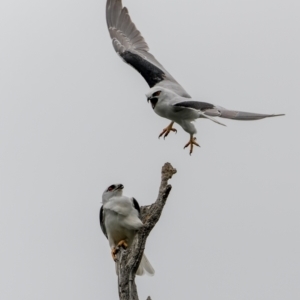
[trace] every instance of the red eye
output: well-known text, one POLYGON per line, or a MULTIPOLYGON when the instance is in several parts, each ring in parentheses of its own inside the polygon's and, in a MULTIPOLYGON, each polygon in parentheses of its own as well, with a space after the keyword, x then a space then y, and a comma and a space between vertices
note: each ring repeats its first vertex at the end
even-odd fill
POLYGON ((159 96, 161 93, 161 91, 158 91, 152 94, 154 95, 151 96, 155 97, 159 96))
POLYGON ((111 185, 107 190, 108 191, 113 191, 111 190, 115 189, 115 185, 111 185))

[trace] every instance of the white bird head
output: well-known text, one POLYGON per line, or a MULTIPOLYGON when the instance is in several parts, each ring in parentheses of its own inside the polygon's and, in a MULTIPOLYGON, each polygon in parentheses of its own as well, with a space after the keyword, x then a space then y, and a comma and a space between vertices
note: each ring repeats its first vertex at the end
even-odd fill
POLYGON ((148 103, 150 100, 153 110, 157 104, 158 103, 162 101, 170 99, 171 94, 175 94, 173 92, 165 88, 157 86, 150 89, 148 93, 146 95, 148 103))
POLYGON ((119 197, 122 196, 123 192, 123 190, 124 186, 121 184, 112 184, 103 192, 102 199, 102 203, 104 204, 108 202, 110 198, 117 196, 119 197))

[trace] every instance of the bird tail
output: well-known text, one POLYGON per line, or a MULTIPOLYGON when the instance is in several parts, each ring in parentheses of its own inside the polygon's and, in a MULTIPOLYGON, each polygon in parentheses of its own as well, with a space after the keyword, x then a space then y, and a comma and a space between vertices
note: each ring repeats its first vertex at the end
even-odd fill
POLYGON ((155 271, 152 266, 151 264, 144 253, 138 269, 136 273, 136 275, 137 275, 141 276, 145 274, 145 273, 152 276, 153 274, 154 276, 155 271))
POLYGON ((284 116, 286 114, 262 114, 246 112, 230 110, 220 107, 215 107, 217 108, 207 110, 206 109, 205 114, 210 116, 212 117, 216 116, 229 119, 246 121, 264 119, 264 118, 280 116, 284 116))
MULTIPOLYGON (((143 256, 137 271, 136 274, 137 275, 141 276, 145 274, 147 274, 153 276, 155 272, 151 264, 145 255, 144 253, 143 256)), ((117 276, 119 274, 119 270, 118 263, 115 263, 115 268, 117 276)))
POLYGON ((225 126, 226 126, 226 125, 218 121, 214 118, 212 117, 215 115, 211 116, 205 112, 208 112, 206 111, 204 112, 200 111, 199 112, 200 116, 199 117, 207 118, 208 119, 220 125, 225 126))

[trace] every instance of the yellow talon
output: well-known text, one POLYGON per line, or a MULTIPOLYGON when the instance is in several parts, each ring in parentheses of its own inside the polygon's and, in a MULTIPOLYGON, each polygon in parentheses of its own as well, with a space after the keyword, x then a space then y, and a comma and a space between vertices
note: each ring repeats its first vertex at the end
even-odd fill
POLYGON ((189 142, 184 146, 184 149, 189 146, 190 146, 190 155, 192 154, 193 150, 193 146, 195 145, 199 147, 201 146, 197 143, 196 142, 196 138, 191 135, 189 142))
POLYGON ((117 245, 117 246, 112 248, 111 253, 112 257, 114 261, 117 261, 117 256, 116 256, 119 251, 120 247, 123 247, 124 249, 128 248, 128 245, 125 240, 121 240, 117 245))
POLYGON ((168 136, 171 131, 175 132, 176 134, 177 132, 177 130, 176 129, 172 127, 174 123, 175 122, 171 122, 167 127, 163 129, 163 130, 159 136, 159 138, 162 136, 164 136, 164 139, 168 136))
POLYGON ((112 248, 111 253, 113 260, 116 261, 117 259, 116 255, 118 252, 119 251, 115 248, 112 248))
POLYGON ((118 243, 117 247, 122 247, 126 249, 128 246, 128 244, 124 241, 126 240, 122 240, 118 243))

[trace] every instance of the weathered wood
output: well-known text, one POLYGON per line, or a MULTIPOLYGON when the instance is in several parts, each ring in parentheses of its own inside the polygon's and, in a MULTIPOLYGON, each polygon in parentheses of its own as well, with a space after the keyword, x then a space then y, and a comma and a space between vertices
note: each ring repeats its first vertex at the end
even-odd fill
MULTIPOLYGON (((120 300, 138 300, 137 288, 135 282, 135 275, 143 255, 147 238, 159 219, 172 187, 168 184, 168 180, 177 172, 170 163, 167 163, 162 167, 161 182, 157 199, 152 205, 141 207, 141 218, 144 224, 144 226, 138 231, 130 248, 126 250, 122 248, 118 249, 119 251, 117 255, 118 283, 119 295, 120 300)), ((151 299, 149 296, 147 300, 151 299)))

